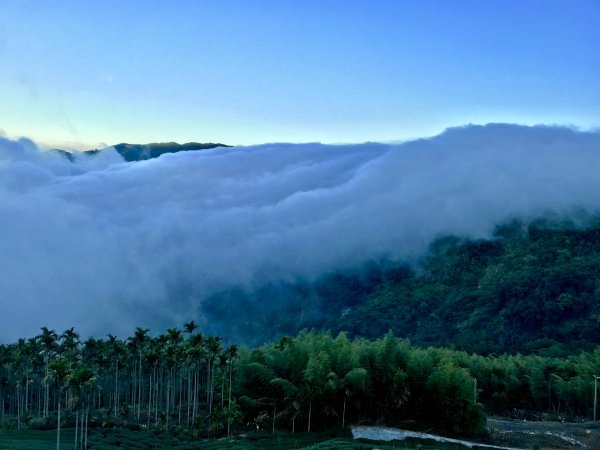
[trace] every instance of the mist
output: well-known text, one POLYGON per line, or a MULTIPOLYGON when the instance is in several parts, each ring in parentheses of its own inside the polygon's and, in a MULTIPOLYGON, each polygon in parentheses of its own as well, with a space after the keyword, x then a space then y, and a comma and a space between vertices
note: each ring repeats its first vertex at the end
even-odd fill
MULTIPOLYGON (((434 238, 449 234, 479 238, 489 237, 497 224, 514 219, 526 221, 548 215, 575 219, 600 212, 600 132, 584 132, 562 127, 492 124, 452 128, 435 137, 391 145, 371 143, 356 145, 274 144, 173 153, 142 162, 125 162, 111 147, 96 155, 78 155, 73 162, 57 153, 41 151, 32 141, 0 138, 0 342, 37 334, 42 325, 61 331, 74 325, 83 335, 127 334, 136 326, 164 329, 194 319, 205 324, 202 303, 217 292, 238 287, 248 291, 270 283, 312 280, 330 271, 354 268, 371 259, 418 261, 434 238)), ((227 335, 227 323, 220 328, 227 335)))

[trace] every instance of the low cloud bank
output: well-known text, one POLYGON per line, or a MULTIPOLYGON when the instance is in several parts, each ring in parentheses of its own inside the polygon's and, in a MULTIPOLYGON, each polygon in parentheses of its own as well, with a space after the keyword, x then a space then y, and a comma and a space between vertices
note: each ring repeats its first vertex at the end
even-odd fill
POLYGON ((240 286, 250 289, 270 281, 308 279, 339 268, 350 268, 372 258, 410 259, 423 253, 434 238, 447 233, 480 237, 490 236, 496 224, 513 218, 528 219, 544 215, 573 216, 600 211, 600 134, 556 127, 528 127, 495 124, 452 128, 437 136, 396 145, 369 144, 334 146, 315 144, 272 144, 168 154, 149 161, 126 163, 112 148, 95 155, 80 155, 72 162, 59 154, 40 151, 31 141, 0 138, 0 342, 36 334, 44 324, 59 331, 75 325, 83 334, 129 333, 134 326, 161 327, 180 325, 191 318, 201 321, 202 300, 222 289, 240 286))

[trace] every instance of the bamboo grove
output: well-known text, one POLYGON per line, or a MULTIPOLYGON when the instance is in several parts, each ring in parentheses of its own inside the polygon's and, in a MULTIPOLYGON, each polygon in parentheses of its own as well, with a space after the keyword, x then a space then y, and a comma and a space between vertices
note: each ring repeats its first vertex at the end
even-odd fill
POLYGON ((75 448, 85 448, 89 427, 121 427, 187 432, 200 438, 227 435, 251 429, 314 431, 361 423, 399 423, 456 435, 475 436, 485 431, 485 413, 508 414, 523 412, 593 417, 593 375, 600 372, 600 349, 566 358, 515 355, 483 356, 442 348, 417 348, 389 333, 379 340, 349 339, 343 332, 334 337, 328 333, 305 332, 256 349, 225 345, 219 336, 202 336, 194 322, 189 322, 181 330, 173 328, 158 336, 151 336, 148 329, 137 328, 131 337, 123 340, 110 335, 105 339, 82 339, 73 328, 59 334, 44 327, 39 336, 0 346, 0 399, 2 427, 23 428, 58 428, 75 428, 75 448))

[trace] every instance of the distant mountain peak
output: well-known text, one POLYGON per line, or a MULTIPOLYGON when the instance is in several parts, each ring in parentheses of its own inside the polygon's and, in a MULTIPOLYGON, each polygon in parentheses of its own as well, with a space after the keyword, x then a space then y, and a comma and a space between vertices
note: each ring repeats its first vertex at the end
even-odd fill
MULTIPOLYGON (((182 151, 186 151, 203 150, 220 147, 232 147, 229 145, 218 143, 206 143, 190 142, 182 144, 175 142, 166 142, 162 143, 135 144, 123 143, 117 144, 113 146, 118 153, 128 162, 139 161, 156 158, 165 153, 174 153, 182 151)), ((60 149, 52 149, 52 151, 58 152, 72 161, 73 157, 72 152, 60 149)), ((101 150, 94 149, 83 152, 85 154, 95 154, 100 152, 101 150)))
POLYGON ((127 161, 137 161, 155 158, 166 153, 174 153, 182 151, 204 150, 219 147, 231 147, 227 145, 219 143, 202 143, 192 142, 181 144, 174 142, 167 142, 165 143, 133 144, 123 143, 117 144, 113 146, 118 153, 127 161))

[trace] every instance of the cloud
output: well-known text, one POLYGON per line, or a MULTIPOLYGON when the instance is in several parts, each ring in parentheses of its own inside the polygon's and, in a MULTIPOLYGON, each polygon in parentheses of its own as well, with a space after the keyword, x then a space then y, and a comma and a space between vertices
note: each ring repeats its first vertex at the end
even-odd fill
POLYGON ((583 211, 595 214, 600 206, 600 133, 553 127, 497 125, 456 127, 434 137, 394 145, 372 144, 333 146, 317 144, 275 144, 167 154, 153 160, 126 164, 112 148, 95 157, 80 155, 73 164, 60 155, 39 151, 31 141, 0 139, 0 296, 3 302, 0 341, 36 334, 42 324, 61 330, 74 325, 85 334, 128 333, 134 326, 167 327, 199 316, 203 299, 219 290, 239 285, 250 288, 269 281, 311 278, 340 267, 350 267, 380 256, 402 259, 422 254, 434 237, 448 233, 480 237, 489 236, 496 224, 516 217, 526 219, 546 214, 570 215, 583 211))

